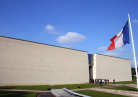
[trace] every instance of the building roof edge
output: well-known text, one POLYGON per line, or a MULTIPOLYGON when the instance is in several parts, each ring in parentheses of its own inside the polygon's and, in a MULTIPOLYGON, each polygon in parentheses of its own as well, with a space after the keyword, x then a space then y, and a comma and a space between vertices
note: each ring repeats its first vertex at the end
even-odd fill
POLYGON ((93 53, 96 54, 105 56, 117 58, 122 59, 129 60, 131 59, 128 59, 117 57, 106 55, 97 53, 93 53))
POLYGON ((1 36, 0 34, 0 37, 8 38, 11 39, 23 41, 28 42, 39 44, 51 46, 56 47, 67 49, 72 50, 84 52, 88 52, 87 53, 89 52, 85 51, 74 49, 63 47, 53 45, 42 43, 31 41, 26 40, 22 39, 14 38, 5 36, 1 36))

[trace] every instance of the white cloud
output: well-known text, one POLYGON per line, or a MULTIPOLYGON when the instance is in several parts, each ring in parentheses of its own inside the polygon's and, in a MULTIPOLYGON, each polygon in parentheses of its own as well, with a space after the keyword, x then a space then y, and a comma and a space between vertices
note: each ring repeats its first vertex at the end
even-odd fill
POLYGON ((51 25, 47 25, 44 27, 48 30, 54 30, 54 27, 51 25))
POLYGON ((120 51, 121 52, 125 50, 122 48, 117 48, 116 51, 120 51))
POLYGON ((57 34, 57 32, 56 32, 54 27, 51 25, 46 25, 45 27, 46 31, 47 31, 51 34, 57 34))
POLYGON ((136 19, 132 20, 133 23, 138 23, 138 20, 136 19))
POLYGON ((107 50, 107 47, 100 47, 97 49, 102 50, 107 50))
POLYGON ((56 39, 59 43, 71 43, 80 42, 84 40, 85 38, 86 40, 86 37, 78 33, 74 32, 69 32, 64 35, 60 36, 56 39))
POLYGON ((103 54, 106 55, 117 57, 119 56, 119 54, 114 52, 107 52, 103 54))
POLYGON ((72 45, 63 45, 62 47, 68 48, 72 48, 72 45))

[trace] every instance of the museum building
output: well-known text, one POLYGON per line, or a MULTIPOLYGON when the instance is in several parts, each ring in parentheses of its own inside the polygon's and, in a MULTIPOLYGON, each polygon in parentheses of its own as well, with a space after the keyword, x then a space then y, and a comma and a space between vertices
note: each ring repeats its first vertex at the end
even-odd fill
POLYGON ((112 83, 113 79, 116 79, 116 81, 130 81, 132 80, 131 69, 131 65, 130 60, 109 56, 98 54, 88 54, 87 51, 84 51, 72 49, 61 47, 51 45, 40 43, 29 41, 18 39, 2 36, 0 36, 0 86, 15 85, 47 85, 68 84, 80 84, 89 83, 89 79, 109 79, 112 83))

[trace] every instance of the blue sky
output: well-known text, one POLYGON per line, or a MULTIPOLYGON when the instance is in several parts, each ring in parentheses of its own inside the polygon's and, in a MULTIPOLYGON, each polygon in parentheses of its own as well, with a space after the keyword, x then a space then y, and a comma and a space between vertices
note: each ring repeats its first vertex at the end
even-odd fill
POLYGON ((131 61, 133 56, 132 53, 132 49, 131 45, 127 45, 119 49, 115 50, 107 51, 106 48, 111 44, 110 39, 119 32, 123 28, 125 24, 128 19, 128 12, 130 15, 132 28, 135 46, 137 60, 138 62, 138 37, 137 39, 138 33, 138 0, 0 0, 0 35, 15 38, 31 41, 47 44, 75 49, 79 50, 86 51, 90 54, 98 53, 122 58, 131 59, 131 61))

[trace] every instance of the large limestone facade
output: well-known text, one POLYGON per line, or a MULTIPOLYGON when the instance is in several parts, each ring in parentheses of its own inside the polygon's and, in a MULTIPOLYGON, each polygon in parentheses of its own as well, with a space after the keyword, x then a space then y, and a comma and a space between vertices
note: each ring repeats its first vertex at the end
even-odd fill
POLYGON ((131 65, 130 60, 121 58, 114 57, 105 55, 97 54, 93 54, 92 56, 92 60, 91 64, 92 68, 91 70, 93 71, 92 74, 90 74, 93 79, 109 79, 110 82, 113 82, 113 79, 115 79, 115 81, 132 81, 131 69, 131 65))
POLYGON ((87 52, 83 51, 76 50, 59 47, 43 44, 37 43, 21 40, 4 37, 0 36, 0 84, 1 86, 8 85, 38 85, 57 84, 71 84, 88 83, 89 81, 88 55, 87 52))

